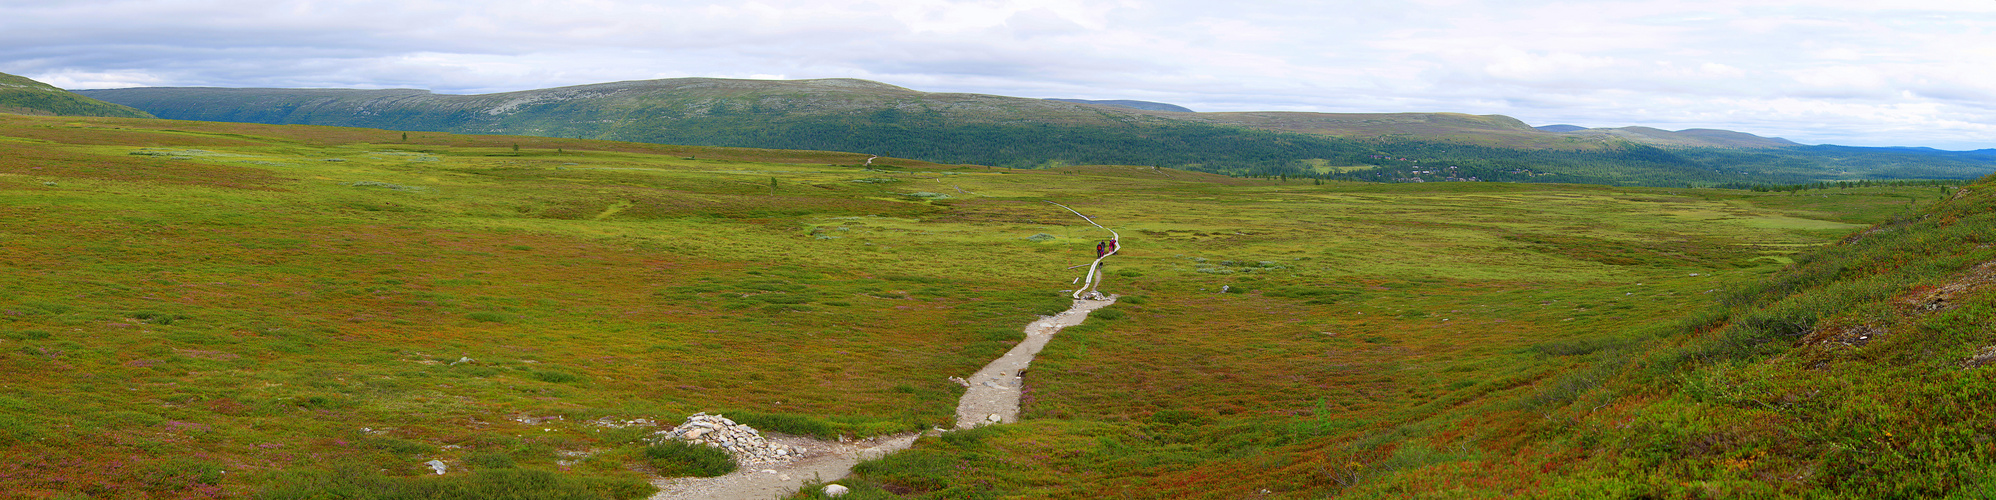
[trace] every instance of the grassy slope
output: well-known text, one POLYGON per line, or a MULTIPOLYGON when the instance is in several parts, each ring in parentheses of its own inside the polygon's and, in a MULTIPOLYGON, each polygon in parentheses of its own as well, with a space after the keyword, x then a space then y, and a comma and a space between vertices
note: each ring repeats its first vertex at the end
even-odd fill
POLYGON ((1983 498, 1996 493, 1995 415, 1996 375, 1983 366, 1996 352, 1996 256, 1989 227, 1996 223, 1996 185, 1988 179, 1919 214, 1897 217, 1806 255, 1768 279, 1726 291, 1715 304, 1687 316, 1682 327, 1655 332, 1662 338, 1595 354, 1589 361, 1603 377, 1576 380, 1576 390, 1545 402, 1551 444, 1570 448, 1581 460, 1567 469, 1554 491, 1671 497, 1752 496, 1983 498))
POLYGON ((0 113, 36 115, 75 116, 150 117, 153 116, 128 106, 109 103, 75 94, 25 77, 0 73, 0 113))
POLYGON ((1552 262, 1517 262, 1519 255, 1476 245, 1523 221, 1487 207, 1464 214, 1432 197, 1402 210, 1387 202, 1366 207, 1396 213, 1393 224, 1312 240, 1333 255, 1353 246, 1336 242, 1383 234, 1396 260, 1438 261, 1428 241, 1446 241, 1460 253, 1433 268, 1370 259, 1305 295, 1264 284, 1257 300, 1229 295, 1185 294, 1126 307, 1127 317, 1094 322, 1055 343, 1029 376, 1036 400, 1028 425, 921 442, 915 451, 861 466, 862 498, 899 494, 944 498, 977 496, 1191 498, 1364 498, 1541 496, 1563 498, 1915 497, 1984 496, 1991 492, 1991 372, 1972 357, 1993 352, 1996 275, 1988 230, 1996 197, 1986 181, 1968 191, 1854 203, 1850 196, 1824 195, 1727 200, 1720 206, 1806 210, 1748 221, 1727 218, 1679 197, 1620 198, 1620 202, 1662 203, 1651 208, 1613 210, 1570 189, 1544 191, 1511 207, 1545 216, 1527 224, 1600 238, 1582 245, 1537 248, 1600 263, 1629 256, 1648 261, 1613 272, 1552 262), (1713 265, 1748 256, 1707 244, 1624 248, 1599 256, 1579 251, 1631 236, 1627 231, 1716 236, 1770 250, 1853 233, 1823 221, 1893 220, 1836 244, 1794 255, 1797 263, 1772 273, 1713 265), (1731 225, 1791 230, 1753 235, 1713 230, 1731 225), (1687 219, 1704 222, 1695 233, 1670 227, 1687 219))
MULTIPOLYGON (((165 498, 241 495, 292 498, 345 490, 420 494, 526 483, 610 496, 638 493, 644 461, 634 433, 588 425, 594 418, 671 420, 698 411, 722 411, 767 428, 830 434, 873 434, 947 423, 958 391, 944 377, 968 373, 1015 342, 1027 320, 1064 306, 1058 293, 1100 232, 1039 200, 1061 201, 1120 229, 1129 241, 1105 289, 1130 298, 1056 340, 1031 372, 1026 424, 924 441, 916 451, 867 467, 861 493, 993 494, 1034 496, 1318 494, 1362 478, 1378 492, 1437 487, 1393 472, 1536 466, 1552 459, 1530 436, 1542 418, 1523 404, 1569 373, 1585 373, 1597 338, 1700 310, 1710 289, 1758 279, 1798 249, 1833 241, 1863 222, 1935 201, 1930 189, 1832 190, 1831 196, 1514 184, 1387 185, 1278 183, 1128 166, 1016 171, 882 159, 869 171, 858 154, 678 147, 571 140, 148 120, 0 117, 0 138, 11 153, 0 165, 0 367, 0 448, 20 460, 0 466, 0 489, 28 496, 135 492, 165 498), (471 472, 424 480, 431 458, 471 472)), ((1486 479, 1477 491, 1546 487, 1514 473, 1486 479)))

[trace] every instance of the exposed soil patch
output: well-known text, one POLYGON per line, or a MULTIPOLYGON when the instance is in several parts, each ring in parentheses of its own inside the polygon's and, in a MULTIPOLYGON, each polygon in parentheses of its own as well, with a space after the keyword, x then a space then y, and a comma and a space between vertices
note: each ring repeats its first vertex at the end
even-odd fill
MULTIPOLYGON (((1996 287, 1996 261, 1981 263, 1941 285, 1919 287, 1899 296, 1894 302, 1911 314, 1920 315, 1953 309, 1970 296, 1996 287)), ((1800 345, 1827 347, 1860 347, 1879 340, 1892 332, 1875 324, 1834 324, 1819 327, 1800 339, 1800 345)), ((1971 366, 1980 366, 1996 360, 1996 350, 1986 349, 1964 364, 1971 366)))
POLYGON ((1978 290, 1996 285, 1996 260, 1979 265, 1969 270, 1961 276, 1937 287, 1917 289, 1901 299, 1901 303, 1917 310, 1932 311, 1951 309, 1958 304, 1960 298, 1978 290))

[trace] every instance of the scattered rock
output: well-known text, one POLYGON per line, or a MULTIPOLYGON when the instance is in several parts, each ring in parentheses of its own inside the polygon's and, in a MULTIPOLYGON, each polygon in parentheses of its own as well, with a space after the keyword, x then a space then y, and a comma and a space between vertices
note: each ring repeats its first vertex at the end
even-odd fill
POLYGON ((839 498, 851 491, 847 487, 837 484, 828 484, 822 490, 824 495, 829 498, 839 498))
POLYGON ((1973 368, 1996 363, 1996 346, 1989 346, 1983 348, 1970 358, 1963 363, 1963 368, 1973 368))
POLYGON ((597 450, 565 450, 556 452, 557 455, 565 458, 557 459, 556 463, 561 466, 566 467, 575 465, 596 454, 597 450))
POLYGON ((628 420, 620 420, 610 417, 604 417, 596 420, 585 422, 590 426, 613 429, 618 429, 643 426, 644 427, 658 427, 657 423, 651 419, 639 418, 628 420))
POLYGON ((1944 284, 1938 286, 1917 288, 1915 293, 1908 294, 1900 299, 1901 303, 1915 311, 1930 312, 1954 309, 1959 306, 1963 298, 1996 285, 1996 260, 1980 264, 1964 273, 1952 277, 1944 284))
POLYGON ((431 460, 425 463, 429 467, 438 475, 442 475, 446 473, 447 469, 447 465, 443 462, 439 460, 431 460))
POLYGON ((563 421, 564 417, 557 415, 538 417, 527 415, 523 415, 512 418, 517 422, 528 425, 541 425, 548 422, 563 421))
POLYGON ((1805 335, 1800 341, 1800 345, 1808 345, 1830 347, 1862 347, 1881 338, 1889 332, 1875 325, 1863 324, 1855 325, 1824 325, 1805 335))
POLYGON ((670 430, 655 433, 650 440, 655 443, 670 439, 702 444, 727 451, 743 464, 762 464, 788 461, 797 458, 807 452, 803 448, 768 442, 759 431, 749 426, 737 423, 720 415, 711 415, 700 413, 689 417, 684 423, 670 430))

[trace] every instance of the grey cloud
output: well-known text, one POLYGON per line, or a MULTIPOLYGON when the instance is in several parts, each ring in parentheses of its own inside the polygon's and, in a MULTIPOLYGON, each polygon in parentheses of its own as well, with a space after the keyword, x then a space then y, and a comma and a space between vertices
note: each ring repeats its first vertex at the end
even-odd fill
POLYGON ((1996 71, 1961 61, 1996 59, 1996 4, 1945 11, 1918 5, 1890 8, 1853 0, 1782 4, 1706 0, 1454 2, 1249 2, 1224 5, 1188 0, 1086 0, 1064 3, 861 0, 769 0, 754 3, 677 1, 373 0, 310 2, 299 0, 69 0, 61 2, 0 2, 0 71, 88 84, 430 88, 440 92, 477 93, 674 76, 860 77, 929 91, 1165 101, 1205 110, 1287 110, 1345 112, 1442 111, 1507 114, 1535 123, 1725 128, 1794 139, 1986 148, 1996 71))

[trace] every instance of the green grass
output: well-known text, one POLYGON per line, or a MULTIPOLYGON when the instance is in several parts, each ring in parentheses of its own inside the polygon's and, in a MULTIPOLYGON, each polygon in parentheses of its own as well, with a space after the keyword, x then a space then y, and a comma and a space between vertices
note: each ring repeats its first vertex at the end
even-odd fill
POLYGON ((690 476, 709 477, 725 475, 738 469, 738 465, 728 453, 718 448, 674 440, 670 440, 645 448, 643 454, 649 460, 649 464, 661 474, 668 476, 690 476))
MULTIPOLYGON (((1688 492, 1659 484, 1721 480, 1747 494, 1757 472, 1786 473, 1825 463, 1801 451, 1858 443, 1786 435, 1757 405, 1821 389, 1796 405, 1838 403, 1809 433, 1850 425, 1897 435, 1964 408, 1864 413, 1925 398, 1981 397, 1983 372, 1945 369, 1986 337, 1987 301, 1963 294, 1960 308, 1903 320, 1890 301, 1982 258, 1986 212, 1958 208, 1921 188, 1852 188, 1832 198, 1738 191, 1476 183, 1388 185, 1260 181, 1145 168, 1092 166, 1033 172, 883 160, 900 168, 863 169, 850 154, 672 147, 551 139, 412 134, 350 129, 0 115, 0 255, 0 454, 0 488, 32 497, 149 490, 151 496, 445 496, 504 490, 583 498, 643 496, 644 468, 660 469, 630 431, 590 422, 722 412, 763 430, 837 438, 950 426, 961 389, 947 378, 971 373, 1018 341, 1026 322, 1067 308, 1064 293, 1106 233, 1043 201, 1068 204, 1124 234, 1124 252, 1108 261, 1104 289, 1125 299, 1057 337, 1028 372, 1023 424, 921 440, 912 452, 859 468, 861 492, 939 497, 1285 496, 1591 491, 1688 492), (1798 331, 1873 323, 1914 326, 1869 350, 1781 362, 1798 331), (1849 385, 1798 385, 1813 363, 1872 363, 1849 385), (1867 215, 1899 222, 1863 239, 1901 251, 1837 246, 1867 215), (1786 466, 1711 474, 1745 459, 1786 466), (1912 248, 1950 248, 1952 260, 1925 258, 1912 248), (204 150, 183 160, 131 152, 204 150), (1894 390, 1887 381, 1912 377, 1926 389, 1894 390), (432 459, 456 465, 440 478, 422 464, 432 459), (1911 210, 1955 210, 1923 219, 1911 210)), ((1959 427, 1890 462, 1910 495, 1968 487, 1977 428, 1959 427), (1917 474, 1906 465, 1931 458, 1957 469, 1917 474)), ((1871 492, 1839 483, 1772 491, 1871 492)))

